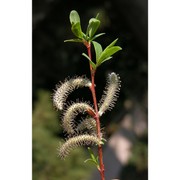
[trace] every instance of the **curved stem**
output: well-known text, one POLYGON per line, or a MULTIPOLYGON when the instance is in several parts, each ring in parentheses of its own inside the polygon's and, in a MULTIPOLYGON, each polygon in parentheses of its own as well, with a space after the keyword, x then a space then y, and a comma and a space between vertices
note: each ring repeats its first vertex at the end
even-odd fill
MULTIPOLYGON (((95 74, 96 72, 92 67, 90 63, 91 80, 92 85, 90 89, 92 94, 93 101, 95 110, 95 115, 97 131, 97 135, 100 140, 101 138, 101 133, 100 122, 100 118, 98 113, 98 109, 96 96, 95 85, 95 74)), ((104 165, 103 160, 102 145, 100 145, 102 144, 98 145, 98 153, 100 165, 100 169, 99 169, 101 177, 101 180, 105 180, 104 173, 104 165)), ((85 44, 85 45, 87 48, 89 58, 92 59, 91 52, 91 44, 92 43, 88 42, 86 43, 85 44)))

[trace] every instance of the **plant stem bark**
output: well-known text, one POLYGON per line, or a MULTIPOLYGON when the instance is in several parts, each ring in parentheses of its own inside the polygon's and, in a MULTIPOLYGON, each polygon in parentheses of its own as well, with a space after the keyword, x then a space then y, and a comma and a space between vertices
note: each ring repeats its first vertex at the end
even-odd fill
MULTIPOLYGON (((101 139, 101 135, 100 118, 98 112, 98 108, 97 103, 95 87, 95 75, 96 71, 93 69, 91 65, 90 64, 91 80, 92 85, 90 89, 91 89, 92 96, 95 110, 95 114, 97 115, 95 115, 97 130, 97 135, 99 139, 101 139)), ((98 153, 100 166, 99 173, 100 171, 101 180, 105 180, 104 173, 104 166, 103 159, 102 146, 100 143, 98 146, 98 153)), ((92 43, 88 42, 84 45, 86 45, 88 53, 89 58, 92 59, 91 52, 91 44, 92 43)))

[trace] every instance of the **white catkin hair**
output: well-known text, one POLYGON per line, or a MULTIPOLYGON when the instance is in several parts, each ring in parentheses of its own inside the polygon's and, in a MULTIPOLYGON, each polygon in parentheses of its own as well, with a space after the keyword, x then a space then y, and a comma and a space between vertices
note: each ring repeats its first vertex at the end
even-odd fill
POLYGON ((57 85, 57 89, 56 89, 54 94, 53 97, 53 102, 56 107, 60 110, 63 110, 65 102, 69 94, 76 89, 82 87, 90 87, 91 85, 91 83, 89 79, 81 77, 74 77, 76 78, 72 78, 69 80, 64 81, 66 82, 59 84, 61 85, 57 85))
POLYGON ((107 110, 111 110, 114 106, 116 101, 117 101, 118 93, 120 90, 121 85, 120 84, 120 78, 116 73, 112 72, 108 77, 107 84, 103 95, 100 101, 99 106, 99 112, 98 112, 100 116, 107 110))
POLYGON ((75 148, 86 145, 90 146, 89 145, 101 144, 101 140, 96 136, 90 135, 85 134, 87 135, 81 135, 73 137, 69 139, 58 149, 58 153, 61 159, 65 159, 65 157, 67 157, 69 155, 70 151, 74 149, 75 148))
POLYGON ((78 133, 79 132, 83 132, 81 131, 88 129, 86 130, 90 131, 91 134, 96 134, 96 120, 93 118, 89 117, 87 118, 82 120, 80 124, 78 125, 76 129, 78 133))
POLYGON ((84 113, 88 111, 89 110, 93 111, 94 112, 93 108, 88 104, 83 102, 78 102, 80 103, 75 103, 68 107, 66 111, 64 113, 63 117, 63 121, 62 125, 65 131, 69 134, 74 134, 75 132, 74 128, 75 126, 74 120, 77 114, 80 113, 84 113))

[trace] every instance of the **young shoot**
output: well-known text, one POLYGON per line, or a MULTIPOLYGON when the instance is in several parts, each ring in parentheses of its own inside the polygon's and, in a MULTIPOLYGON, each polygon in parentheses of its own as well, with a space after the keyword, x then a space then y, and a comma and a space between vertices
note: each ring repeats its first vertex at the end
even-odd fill
POLYGON ((81 53, 88 61, 90 66, 91 80, 83 76, 81 77, 74 77, 69 79, 62 82, 58 85, 54 93, 53 98, 54 106, 59 110, 63 112, 62 119, 62 126, 64 130, 67 134, 67 138, 65 142, 60 146, 58 150, 59 156, 63 159, 70 155, 71 151, 76 148, 80 146, 88 146, 88 150, 90 154, 90 158, 84 162, 93 162, 96 166, 100 174, 101 180, 105 180, 104 169, 102 146, 106 140, 104 139, 100 122, 100 118, 107 110, 111 110, 114 106, 117 100, 118 94, 120 90, 121 83, 119 75, 114 72, 108 75, 107 82, 104 92, 101 99, 98 104, 96 97, 96 91, 94 87, 98 88, 98 84, 95 85, 95 75, 98 67, 102 65, 103 63, 112 59, 113 55, 122 49, 121 47, 116 45, 118 39, 116 39, 106 47, 103 49, 100 43, 94 40, 106 33, 101 33, 97 34, 98 29, 101 23, 98 16, 91 18, 85 31, 82 30, 81 25, 80 17, 76 10, 72 10, 69 17, 70 18, 71 30, 75 37, 64 42, 74 42, 81 43, 87 47, 87 53, 81 53), (72 103, 67 107, 66 105, 68 96, 76 89, 85 87, 88 87, 92 94, 93 106, 86 102, 76 102, 72 103), (75 122, 75 117, 80 113, 86 115, 79 123, 75 122), (94 145, 98 147, 98 153, 96 156, 90 147, 94 145), (95 59, 92 59, 92 44, 95 51, 95 59))

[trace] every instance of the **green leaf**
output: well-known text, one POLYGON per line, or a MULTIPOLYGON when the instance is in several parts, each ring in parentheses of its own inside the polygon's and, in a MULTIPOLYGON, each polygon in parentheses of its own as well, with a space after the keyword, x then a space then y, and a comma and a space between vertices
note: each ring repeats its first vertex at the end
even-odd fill
POLYGON ((96 62, 97 62, 102 52, 102 48, 101 44, 97 43, 99 42, 93 41, 91 42, 93 43, 96 55, 96 62))
POLYGON ((89 161, 96 165, 97 169, 99 170, 100 169, 99 162, 97 161, 95 161, 89 158, 90 159, 87 159, 83 162, 85 163, 89 161))
POLYGON ((109 60, 112 59, 112 56, 111 56, 107 58, 100 62, 102 63, 100 64, 104 63, 104 62, 109 60))
POLYGON ((93 162, 96 166, 99 171, 100 167, 99 164, 98 155, 96 158, 93 152, 89 146, 88 149, 88 150, 91 158, 88 159, 83 162, 89 162, 87 161, 93 162))
POLYGON ((105 35, 105 33, 101 33, 96 35, 90 40, 94 41, 93 40, 103 35, 105 35))
POLYGON ((89 21, 89 23, 86 33, 87 36, 88 34, 90 38, 92 38, 96 32, 99 27, 100 23, 100 21, 99 20, 95 18, 91 18, 89 21))
POLYGON ((108 58, 123 48, 119 47, 120 46, 114 46, 107 49, 107 47, 102 53, 98 60, 98 64, 97 62, 98 66, 105 60, 110 60, 106 58, 108 58))
POLYGON ((83 35, 83 31, 82 33, 80 22, 76 22, 78 23, 73 24, 71 28, 72 31, 74 35, 81 39, 82 39, 83 35))
POLYGON ((94 163, 96 165, 98 164, 93 160, 89 158, 90 159, 87 159, 83 162, 85 163, 89 161, 94 163))
POLYGON ((104 138, 102 138, 100 139, 104 142, 106 142, 108 141, 104 138))
POLYGON ((83 53, 81 54, 88 59, 90 61, 92 61, 87 54, 83 53))
POLYGON ((105 48, 105 50, 114 46, 118 40, 118 38, 116 39, 110 44, 105 48))
POLYGON ((88 150, 92 160, 96 162, 96 159, 93 152, 89 146, 88 149, 88 150))
POLYGON ((78 11, 72 10, 70 13, 69 19, 70 17, 70 23, 72 24, 76 24, 78 21, 80 24, 80 18, 78 13, 76 12, 78 11))
POLYGON ((89 56, 84 53, 81 54, 88 59, 90 63, 94 70, 95 68, 96 70, 96 65, 89 57, 89 56))
POLYGON ((67 39, 69 40, 64 40, 64 42, 81 42, 79 43, 84 42, 80 39, 67 39))
POLYGON ((99 157, 97 155, 96 160, 97 164, 97 168, 100 169, 99 162, 99 157))
POLYGON ((98 19, 99 15, 99 13, 98 13, 95 18, 98 19))

